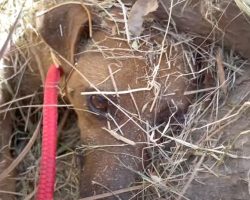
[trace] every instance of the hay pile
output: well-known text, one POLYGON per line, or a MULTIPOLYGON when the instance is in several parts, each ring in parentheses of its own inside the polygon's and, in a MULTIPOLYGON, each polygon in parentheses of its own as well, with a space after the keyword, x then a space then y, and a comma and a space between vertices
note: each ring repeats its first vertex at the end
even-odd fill
MULTIPOLYGON (((228 93, 234 88, 235 82, 238 76, 240 76, 246 62, 232 52, 226 52, 215 45, 211 45, 205 49, 196 46, 193 42, 193 35, 178 33, 171 24, 168 30, 168 35, 172 36, 173 43, 183 44, 184 55, 187 59, 188 63, 192 67, 196 59, 200 60, 200 70, 192 74, 194 79, 202 86, 193 91, 188 92, 196 95, 196 100, 190 107, 182 124, 164 124, 161 128, 157 127, 151 132, 166 130, 163 140, 149 144, 148 148, 151 154, 151 163, 147 167, 145 174, 141 174, 143 182, 140 184, 144 187, 141 192, 145 197, 145 199, 160 199, 165 196, 169 199, 180 199, 184 194, 199 171, 214 173, 212 169, 207 167, 203 162, 209 160, 211 165, 217 165, 219 161, 222 164, 225 157, 237 158, 237 155, 229 151, 232 144, 222 145, 223 141, 218 142, 221 138, 219 133, 223 127, 227 126, 234 122, 234 118, 226 117, 242 112, 245 108, 234 107, 228 114, 221 115, 220 110, 220 106, 224 103, 228 93), (175 126, 182 127, 176 130, 175 126)), ((15 109, 17 114, 13 125, 14 129, 11 145, 13 150, 13 155, 16 156, 20 154, 31 138, 35 141, 27 154, 16 167, 18 172, 17 181, 17 199, 33 199, 36 190, 35 186, 38 179, 38 167, 40 155, 40 148, 41 142, 40 133, 35 139, 32 136, 41 116, 41 105, 35 105, 36 99, 30 98, 30 106, 22 105, 15 99, 10 103, 8 109, 15 109)), ((59 127, 60 132, 57 161, 58 161, 56 190, 55 199, 77 199, 79 182, 79 164, 78 153, 83 151, 86 147, 79 144, 79 131, 75 122, 76 118, 72 110, 68 109, 64 102, 61 102, 59 127)), ((24 38, 19 44, 22 50, 32 44, 27 29, 34 30, 33 16, 36 11, 41 9, 43 5, 42 1, 27 0, 25 4, 20 0, 16 0, 10 1, 6 0, 0 4, 0 38, 6 38, 9 32, 9 28, 14 22, 16 18, 16 13, 23 9, 20 19, 13 35, 13 43, 21 36, 24 38)), ((110 0, 104 1, 90 1, 86 4, 96 6, 102 16, 109 17, 108 8, 115 3, 118 7, 122 5, 120 1, 110 0)), ((153 21, 148 17, 144 26, 150 25, 151 30, 160 32, 164 36, 166 32, 166 26, 165 22, 153 21)), ((137 39, 133 44, 136 49, 143 41, 143 39, 137 39)), ((46 6, 55 5, 60 2, 47 1, 46 6)), ((132 4, 127 3, 129 10, 132 4)), ((16 91, 12 91, 14 98, 16 91)))

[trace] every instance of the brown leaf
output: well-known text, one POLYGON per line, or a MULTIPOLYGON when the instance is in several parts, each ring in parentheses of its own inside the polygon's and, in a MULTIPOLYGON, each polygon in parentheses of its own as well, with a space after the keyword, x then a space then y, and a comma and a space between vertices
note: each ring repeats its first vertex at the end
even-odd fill
POLYGON ((135 4, 133 6, 130 13, 128 20, 128 28, 131 34, 138 36, 140 35, 143 29, 142 30, 142 25, 144 20, 144 16, 145 16, 151 12, 155 11, 158 7, 158 1, 156 0, 137 0, 135 4))

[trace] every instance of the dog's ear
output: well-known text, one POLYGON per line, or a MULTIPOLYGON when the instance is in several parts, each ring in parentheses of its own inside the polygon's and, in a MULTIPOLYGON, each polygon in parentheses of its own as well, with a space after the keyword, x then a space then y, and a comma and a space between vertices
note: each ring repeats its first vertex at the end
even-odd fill
MULTIPOLYGON (((37 21, 38 31, 43 39, 49 46, 52 50, 56 56, 56 59, 59 59, 59 62, 62 66, 65 72, 68 73, 71 69, 70 65, 74 64, 74 56, 76 49, 76 45, 79 41, 79 37, 80 35, 86 27, 91 27, 88 23, 91 23, 91 18, 89 12, 86 7, 79 3, 67 3, 52 8, 38 15, 37 21)), ((91 32, 87 33, 91 35, 91 32)))

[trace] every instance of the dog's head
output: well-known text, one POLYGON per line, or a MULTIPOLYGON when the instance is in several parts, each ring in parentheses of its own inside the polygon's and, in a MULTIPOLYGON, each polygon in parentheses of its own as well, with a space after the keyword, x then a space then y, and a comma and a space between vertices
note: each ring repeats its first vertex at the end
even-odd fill
MULTIPOLYGON (((78 3, 71 3, 58 6, 49 10, 39 17, 39 31, 43 39, 48 45, 63 69, 65 77, 65 85, 67 97, 78 115, 78 124, 80 128, 82 141, 90 147, 84 153, 84 164, 81 177, 81 196, 89 196, 128 187, 136 181, 136 172, 143 170, 144 147, 150 144, 149 134, 151 126, 158 121, 168 121, 172 111, 184 110, 188 104, 188 100, 183 94, 188 84, 188 80, 183 74, 187 73, 181 49, 178 45, 165 48, 157 51, 162 55, 158 66, 154 67, 152 63, 153 58, 145 59, 146 53, 133 51, 123 37, 114 35, 113 27, 117 27, 115 22, 106 22, 111 25, 111 29, 106 29, 95 23, 91 26, 90 20, 92 20, 85 7, 78 3), (90 28, 92 28, 92 37, 90 38, 90 28), (164 112, 163 116, 158 114, 164 112)), ((128 200, 131 194, 127 193, 118 196, 128 200)), ((154 41, 162 41, 161 37, 157 36, 154 41)), ((151 52, 155 51, 152 44, 151 52)), ((145 40, 146 44, 151 42, 145 40)))

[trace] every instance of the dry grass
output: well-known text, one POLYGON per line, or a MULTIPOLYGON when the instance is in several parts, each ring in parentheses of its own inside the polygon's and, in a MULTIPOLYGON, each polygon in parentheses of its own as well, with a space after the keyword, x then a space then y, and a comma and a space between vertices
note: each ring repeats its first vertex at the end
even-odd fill
POLYGON ((250 16, 250 1, 248 0, 234 0, 236 4, 237 4, 240 9, 248 15, 250 16))
MULTIPOLYGON (((15 98, 19 88, 12 88, 8 86, 10 92, 13 96, 13 100, 4 105, 1 105, 1 113, 6 112, 6 106, 8 110, 15 110, 16 114, 13 124, 14 131, 13 132, 11 147, 13 150, 12 154, 16 157, 12 164, 4 171, 0 175, 1 178, 5 177, 8 172, 15 168, 16 168, 18 173, 16 190, 17 194, 17 199, 33 199, 35 194, 36 188, 35 188, 38 178, 38 166, 41 153, 40 150, 41 141, 40 134, 40 129, 35 130, 41 116, 41 106, 36 103, 41 96, 35 94, 25 97, 15 98), (26 103, 22 103, 23 99, 26 103)), ((63 103, 60 112, 60 125, 59 123, 60 136, 57 161, 58 168, 57 185, 55 195, 56 199, 77 199, 78 194, 79 176, 77 164, 77 153, 75 149, 79 145, 79 131, 75 123, 75 117, 73 112, 66 109, 63 103), (70 117, 71 116, 67 123, 65 122, 66 114, 70 112, 70 117)), ((18 19, 18 23, 11 38, 14 43, 18 41, 20 48, 21 55, 28 58, 30 56, 30 52, 22 51, 31 45, 29 37, 31 37, 26 31, 28 29, 32 31, 34 27, 34 21, 32 21, 33 15, 37 9, 41 8, 41 2, 27 1, 14 0, 12 1, 1 1, 0 8, 1 27, 0 34, 1 41, 5 41, 11 27, 15 22, 18 12, 22 9, 21 17, 18 19), (22 38, 24 34, 25 39, 20 40, 20 35, 22 38)), ((21 70, 16 72, 17 73, 22 74, 25 67, 21 67, 21 70)), ((16 66, 20 65, 19 58, 16 58, 16 66)), ((20 80, 18 84, 20 84, 22 80, 20 80)), ((13 78, 17 75, 16 73, 13 78)))
MULTIPOLYGON (((168 23, 166 28, 157 23, 152 26, 152 31, 157 31, 166 37, 152 52, 144 52, 146 55, 156 51, 158 60, 150 60, 152 67, 151 74, 144 78, 148 80, 147 87, 135 90, 119 91, 100 91, 96 88, 96 93, 106 95, 111 93, 117 95, 127 93, 131 95, 139 90, 154 90, 156 100, 159 94, 159 83, 155 80, 158 73, 160 60, 164 53, 164 48, 167 34, 173 38, 172 45, 183 45, 183 54, 192 73, 191 76, 195 79, 203 76, 205 72, 212 75, 212 79, 216 84, 205 89, 198 88, 193 91, 188 91, 187 94, 196 94, 196 100, 190 107, 182 124, 172 124, 171 120, 158 126, 152 127, 146 122, 140 121, 148 126, 146 130, 137 124, 150 138, 146 149, 151 153, 151 163, 145 167, 145 174, 140 174, 143 180, 140 185, 127 189, 142 189, 138 191, 147 199, 159 199, 167 197, 171 199, 181 199, 198 172, 205 171, 212 173, 212 169, 207 169, 203 163, 204 159, 212 158, 214 163, 222 162, 224 155, 234 158, 240 157, 230 152, 227 147, 217 145, 220 138, 218 132, 223 128, 229 125, 239 118, 243 111, 249 107, 249 103, 245 103, 240 107, 236 106, 221 118, 219 110, 225 96, 233 87, 237 76, 241 73, 241 69, 244 65, 244 61, 229 52, 218 55, 216 46, 212 45, 207 49, 197 48, 192 41, 192 36, 177 33, 168 23), (193 68, 197 53, 202 61, 202 68, 197 73, 193 68), (191 135, 198 132, 203 132, 202 137, 195 138, 191 135), (155 137, 156 133, 160 135, 160 139, 155 137)), ((26 97, 31 106, 23 105, 15 97, 15 92, 12 91, 14 100, 7 105, 10 110, 15 109, 17 113, 13 126, 14 130, 12 141, 13 154, 17 155, 15 166, 18 170, 17 187, 18 199, 33 199, 36 190, 35 186, 37 182, 41 140, 40 135, 34 137, 33 133, 40 119, 41 113, 41 106, 35 104, 37 95, 26 97), (27 150, 30 138, 34 144, 27 150), (21 164, 17 159, 23 154, 21 164)), ((79 131, 75 122, 75 117, 72 111, 68 111, 62 103, 60 122, 60 135, 57 160, 58 167, 55 199, 77 199, 79 182, 79 175, 77 159, 78 151, 82 152, 87 148, 97 148, 93 147, 80 146, 79 139, 79 131), (70 116, 71 120, 66 120, 70 116)), ((0 20, 0 38, 4 38, 8 35, 10 25, 14 24, 17 14, 23 6, 23 0, 6 0, 0 3, 0 18, 5 20, 0 20)), ((32 13, 41 8, 41 1, 27 0, 17 27, 14 33, 14 40, 24 33, 24 30, 33 29, 32 13)), ((113 18, 106 9, 114 2, 110 0, 99 3, 90 2, 89 4, 94 4, 108 16, 113 18)), ((134 39, 129 38, 132 46, 135 50, 146 41, 146 36, 134 39)), ((98 47, 106 58, 115 56, 106 49, 98 47)), ((126 110, 119 108, 129 119, 134 120, 126 110)), ((91 200, 100 198, 104 196, 95 196, 87 199, 91 200)), ((124 7, 119 0, 117 6, 124 7)), ((24 42, 22 48, 29 46, 24 42)), ((123 138, 128 144, 134 141, 128 141, 123 138)), ((113 71, 108 78, 112 78, 113 71)), ((125 191, 116 191, 117 194, 125 191)), ((188 74, 181 74, 182 77, 188 74)), ((112 194, 104 194, 108 196, 112 194)))

